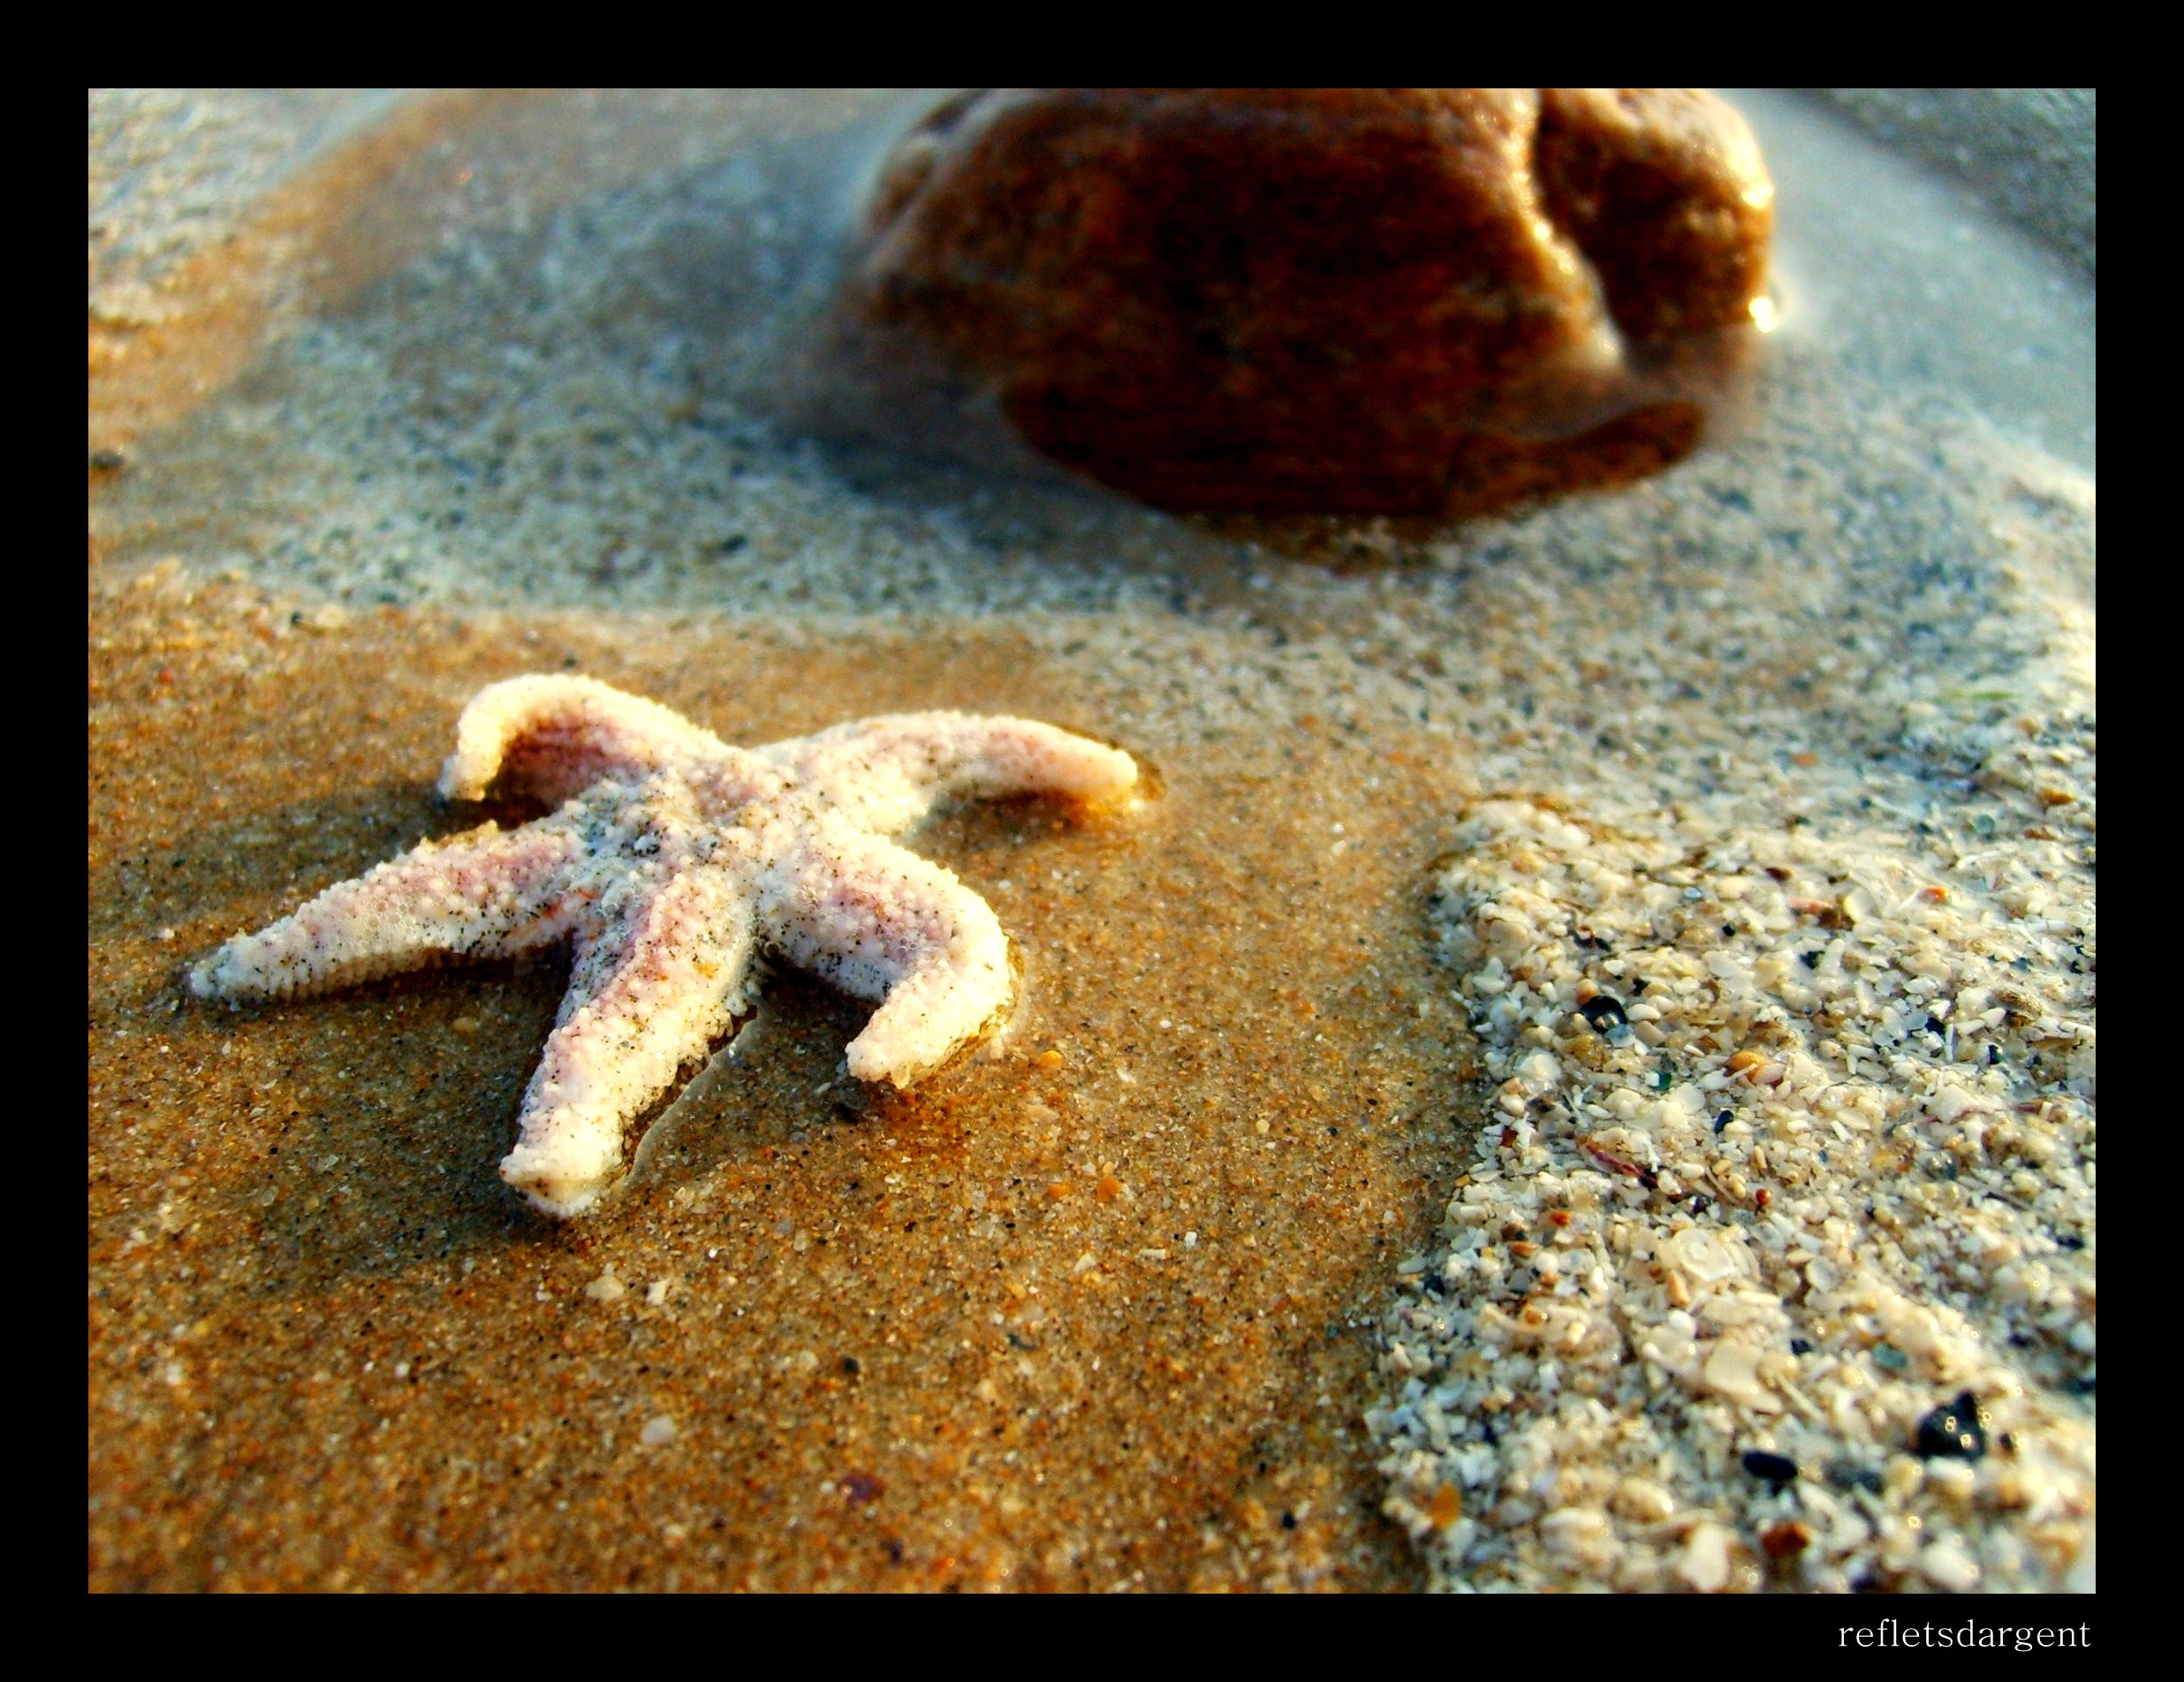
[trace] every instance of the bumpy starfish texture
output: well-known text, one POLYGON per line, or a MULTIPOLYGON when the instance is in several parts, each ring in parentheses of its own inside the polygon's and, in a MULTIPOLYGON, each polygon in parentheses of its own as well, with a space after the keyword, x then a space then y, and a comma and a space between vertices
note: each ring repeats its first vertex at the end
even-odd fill
POLYGON ((1130 755, 1034 720, 937 712, 880 716, 749 751, 729 746, 664 707, 583 677, 538 675, 491 685, 469 703, 439 785, 446 799, 478 799, 494 785, 558 808, 510 832, 491 825, 412 852, 328 890, 262 931, 233 938, 190 972, 198 996, 237 1001, 301 996, 437 963, 502 957, 568 938, 577 953, 567 996, 521 1106, 519 1139, 500 1173, 542 1210, 564 1218, 588 1209, 624 1173, 629 1125, 749 1006, 756 958, 771 951, 880 1007, 846 1049, 851 1074, 906 1087, 1000 1023, 1014 994, 1007 940, 989 905, 952 873, 893 842, 944 800, 1043 792, 1095 803, 1127 795, 1139 777, 1130 755))

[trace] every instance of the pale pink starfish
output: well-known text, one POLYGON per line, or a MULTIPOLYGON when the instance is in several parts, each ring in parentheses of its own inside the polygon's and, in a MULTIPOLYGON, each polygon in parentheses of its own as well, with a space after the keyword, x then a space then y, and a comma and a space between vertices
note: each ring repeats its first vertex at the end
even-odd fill
POLYGON ((888 839, 914 827, 944 799, 1039 792, 1101 802, 1128 794, 1139 775, 1131 756, 1052 726, 1020 718, 934 712, 876 717, 750 751, 732 746, 664 707, 581 676, 527 676, 488 686, 465 709, 439 787, 448 799, 478 799, 493 784, 559 808, 510 832, 489 824, 441 844, 431 843, 330 890, 262 931, 233 938, 190 973, 198 996, 240 1001, 311 993, 441 962, 497 958, 571 938, 577 956, 567 995, 520 1109, 519 1139, 500 1172, 543 1211, 564 1217, 585 1211, 624 1173, 629 1125, 748 1007, 756 957, 771 951, 880 1006, 846 1049, 851 1074, 905 1087, 998 1025, 1014 995, 1008 942, 989 905, 952 873, 888 839))

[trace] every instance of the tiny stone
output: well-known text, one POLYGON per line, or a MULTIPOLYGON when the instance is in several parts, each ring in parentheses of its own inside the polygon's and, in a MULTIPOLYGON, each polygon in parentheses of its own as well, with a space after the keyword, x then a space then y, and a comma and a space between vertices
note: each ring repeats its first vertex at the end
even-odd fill
POLYGON ((1922 1458, 1958 1458, 1975 1460, 1984 1457, 1987 1446, 1986 1432, 1977 1398, 1969 1390, 1960 1393, 1953 1402, 1931 1410, 1918 1424, 1916 1451, 1922 1458))
POLYGON ((1771 1483, 1779 1484, 1793 1481, 1798 1478, 1798 1468, 1794 1460, 1780 1454, 1764 1451, 1755 1450, 1746 1451, 1741 1458, 1744 1469, 1752 1475, 1771 1483))
POLYGON ((1674 1570, 1694 1590, 1702 1593, 1716 1593, 1727 1586, 1730 1572, 1729 1545, 1731 1538, 1726 1529, 1717 1524, 1701 1523, 1687 1534, 1674 1570))
POLYGON ((1936 1587, 1949 1592, 1967 1592, 1977 1586, 1981 1573, 1977 1564, 1954 1542, 1945 1540, 1929 1544, 1919 1555, 1920 1572, 1936 1587))
POLYGON ((1614 1029, 1624 1026, 1626 1019, 1623 1008, 1619 1001, 1611 996, 1599 994, 1587 1000, 1578 1008, 1587 1021, 1596 1032, 1605 1035, 1614 1029))
POLYGON ((1884 1478, 1877 1469, 1846 1461, 1838 1461, 1831 1466, 1828 1472, 1829 1481, 1837 1488, 1847 1490, 1854 1489, 1877 1495, 1883 1490, 1884 1478))

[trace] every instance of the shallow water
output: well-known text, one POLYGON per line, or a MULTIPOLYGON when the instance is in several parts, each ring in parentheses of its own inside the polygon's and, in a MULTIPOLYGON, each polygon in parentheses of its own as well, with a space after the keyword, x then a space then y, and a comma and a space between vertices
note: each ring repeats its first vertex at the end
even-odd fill
POLYGON ((1760 89, 1732 93, 1758 134, 1778 187, 1778 267, 1786 302, 1784 330, 1886 389, 1945 391, 1977 408, 1988 420, 2073 467, 2094 471, 2095 289, 2089 277, 1978 202, 1966 188, 1937 177, 1804 99, 1760 89))

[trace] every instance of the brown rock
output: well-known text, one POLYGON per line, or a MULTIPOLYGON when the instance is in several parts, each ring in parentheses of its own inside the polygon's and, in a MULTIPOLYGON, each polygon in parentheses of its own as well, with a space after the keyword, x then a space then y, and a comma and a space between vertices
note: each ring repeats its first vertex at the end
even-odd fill
POLYGON ((850 319, 931 348, 995 394, 1019 432, 1049 456, 1162 506, 1266 511, 1461 512, 1545 491, 1620 481, 1678 458, 1697 442, 1701 410, 1650 378, 1655 341, 1745 325, 1763 279, 1771 193, 1748 130, 1729 106, 1696 90, 989 90, 952 100, 899 145, 882 174, 848 295, 850 319))
POLYGON ((1544 89, 1534 166, 1546 215, 1574 241, 1596 274, 1617 327, 1638 341, 1747 325, 1764 284, 1774 193, 1750 132, 1731 106, 1702 89, 1544 89))

